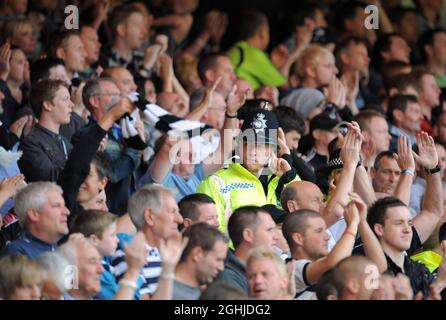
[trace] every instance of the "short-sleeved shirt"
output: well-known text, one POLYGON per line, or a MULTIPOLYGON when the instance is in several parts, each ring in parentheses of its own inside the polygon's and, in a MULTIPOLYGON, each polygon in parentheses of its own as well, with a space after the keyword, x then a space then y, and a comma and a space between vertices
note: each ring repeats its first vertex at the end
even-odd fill
POLYGON ((216 281, 221 281, 231 286, 241 290, 247 294, 249 294, 249 288, 246 273, 246 268, 240 259, 237 258, 231 250, 228 250, 228 254, 226 258, 224 271, 219 274, 216 281))
POLYGON ((233 65, 237 76, 249 82, 254 91, 263 85, 278 87, 286 83, 286 79, 272 63, 266 53, 259 49, 250 45, 244 41, 239 41, 227 53, 228 57, 233 65))
POLYGON ((186 284, 175 279, 173 285, 173 293, 172 300, 197 300, 200 296, 201 292, 198 288, 190 286, 186 284))
POLYGON ((296 295, 295 299, 300 300, 316 300, 316 297, 314 285, 312 285, 307 281, 306 274, 306 268, 313 262, 306 259, 294 260, 295 270, 295 275, 296 295))
MULTIPOLYGON (((422 244, 415 227, 412 227, 413 235, 409 249, 405 251, 404 266, 404 271, 386 254, 385 254, 388 266, 386 273, 396 276, 397 274, 402 273, 409 277, 414 294, 416 294, 422 290, 424 298, 428 296, 430 291, 429 287, 435 279, 429 271, 422 263, 413 261, 409 257, 415 253, 422 245, 422 244)), ((359 238, 352 253, 364 255, 364 251, 362 242, 359 238)))
MULTIPOLYGON (((157 289, 159 277, 162 271, 161 262, 162 262, 160 254, 156 247, 147 246, 148 250, 147 262, 142 269, 140 273, 144 279, 144 282, 141 286, 139 292, 140 295, 146 294, 153 295, 157 289)), ((118 282, 119 282, 127 270, 128 266, 125 259, 124 245, 128 244, 132 241, 133 237, 127 234, 118 234, 119 241, 117 250, 111 258, 111 265, 113 268, 113 274, 118 282)))
MULTIPOLYGON (((195 192, 197 188, 205 177, 204 167, 202 163, 195 165, 195 169, 191 177, 187 180, 177 175, 171 171, 167 174, 163 181, 161 181, 161 184, 170 189, 174 190, 176 193, 176 201, 179 202, 182 198, 195 192)), ((138 183, 138 187, 141 187, 146 184, 155 182, 150 172, 152 170, 149 168, 144 176, 141 177, 138 183)))
MULTIPOLYGON (((100 282, 101 286, 101 291, 96 295, 95 299, 102 300, 112 300, 120 289, 120 287, 114 275, 114 269, 110 263, 110 257, 104 257, 101 263, 104 269, 104 271, 101 276, 100 282)), ((137 281, 138 288, 140 288, 145 281, 140 274, 137 281)), ((140 298, 139 290, 136 290, 134 298, 135 300, 139 300, 140 298)))

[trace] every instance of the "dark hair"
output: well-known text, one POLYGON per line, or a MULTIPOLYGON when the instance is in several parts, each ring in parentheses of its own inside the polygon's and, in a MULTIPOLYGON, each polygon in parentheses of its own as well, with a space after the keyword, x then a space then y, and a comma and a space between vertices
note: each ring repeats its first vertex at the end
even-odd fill
POLYGON ((381 159, 385 157, 391 159, 396 159, 394 151, 388 150, 387 151, 383 151, 379 153, 375 159, 374 164, 374 169, 377 170, 379 169, 380 165, 381 159))
POLYGON ((370 206, 368 210, 367 221, 371 229, 374 231, 375 224, 379 224, 384 226, 387 213, 387 209, 395 207, 407 207, 405 203, 398 198, 394 197, 386 197, 379 199, 374 203, 370 206))
POLYGON ((336 295, 337 297, 338 293, 337 290, 333 282, 334 274, 335 269, 330 269, 324 273, 318 281, 315 288, 316 294, 318 300, 327 300, 328 295, 336 295))
POLYGON ((242 13, 239 22, 240 23, 239 28, 239 40, 246 40, 251 38, 256 35, 260 28, 268 23, 268 19, 266 15, 260 12, 256 11, 247 11, 242 13))
POLYGON ((282 207, 285 211, 289 212, 288 206, 287 205, 288 201, 292 200, 297 198, 297 192, 295 188, 291 184, 286 187, 283 190, 281 194, 281 198, 280 199, 282 207))
POLYGON ((434 29, 429 29, 422 34, 420 36, 418 40, 418 48, 421 56, 422 62, 427 63, 427 54, 425 50, 425 46, 434 46, 434 42, 435 36, 438 33, 446 33, 446 30, 442 28, 436 28, 434 29))
POLYGON ((79 30, 73 30, 69 29, 71 30, 64 30, 57 32, 54 33, 51 37, 51 39, 49 43, 47 52, 49 57, 57 58, 57 49, 60 48, 64 48, 67 44, 68 40, 73 36, 79 36, 80 38, 80 34, 79 30))
POLYGON ((199 193, 193 193, 182 198, 178 204, 180 213, 184 218, 188 218, 193 221, 197 221, 199 213, 198 212, 198 206, 202 204, 215 204, 215 202, 212 198, 205 194, 199 193))
POLYGON ((372 62, 372 66, 375 70, 379 72, 382 70, 382 66, 384 62, 384 59, 382 55, 382 52, 388 52, 390 49, 392 42, 392 38, 397 37, 403 37, 398 33, 387 33, 380 36, 379 36, 373 47, 372 62))
POLYGON ((364 9, 367 5, 361 2, 357 1, 352 0, 354 1, 349 1, 338 4, 336 10, 335 8, 334 17, 334 25, 338 32, 341 33, 345 31, 345 21, 348 20, 352 19, 356 17, 356 10, 357 8, 364 9))
POLYGON ((414 68, 411 73, 413 77, 414 82, 413 84, 416 90, 419 92, 423 90, 423 77, 427 75, 431 75, 434 76, 432 72, 428 71, 427 69, 423 67, 418 66, 414 68))
POLYGON ((285 106, 278 106, 272 111, 275 113, 279 123, 279 125, 283 130, 285 134, 289 132, 294 130, 298 132, 299 134, 303 135, 305 131, 305 125, 304 121, 296 112, 293 108, 285 106))
POLYGON ((206 75, 205 75, 207 70, 217 67, 219 65, 218 60, 219 57, 226 57, 221 53, 210 53, 203 55, 199 60, 199 61, 197 65, 197 69, 198 75, 202 83, 206 83, 206 75))
POLYGON ((446 222, 444 223, 443 223, 439 229, 439 233, 438 234, 439 238, 439 242, 443 242, 441 241, 446 240, 446 222))
MULTIPOLYGON (((394 88, 399 92, 401 92, 407 89, 408 87, 413 86, 415 90, 415 81, 414 76, 415 75, 411 74, 402 73, 394 76, 389 79, 387 80, 389 81, 384 82, 385 88, 387 95, 390 95, 390 91, 393 87, 394 88)), ((385 78, 382 79, 385 80, 385 78)))
POLYGON ((295 32, 296 27, 303 26, 305 23, 305 19, 308 19, 315 20, 317 11, 319 9, 321 9, 314 4, 303 3, 305 4, 299 4, 295 11, 295 14, 292 16, 291 21, 291 32, 295 32))
POLYGON ((294 242, 292 236, 294 233, 298 233, 303 234, 306 232, 308 226, 307 223, 308 219, 313 218, 322 218, 320 213, 312 210, 306 209, 302 209, 289 213, 288 213, 284 220, 282 227, 282 232, 291 250, 294 246, 294 242))
POLYGON ((92 163, 96 166, 96 168, 99 180, 102 180, 109 175, 110 165, 109 161, 105 152, 97 152, 94 156, 91 162, 92 163))
POLYGON ((355 36, 347 36, 337 43, 336 44, 335 52, 334 53, 336 60, 336 64, 341 67, 341 60, 340 56, 341 54, 349 49, 350 45, 357 45, 362 44, 367 48, 369 47, 368 46, 367 42, 363 39, 359 37, 355 36))
POLYGON ((232 241, 235 249, 243 242, 243 231, 246 229, 250 229, 255 230, 260 222, 260 213, 264 213, 269 215, 266 211, 259 207, 253 206, 244 206, 236 209, 230 217, 228 223, 228 228, 227 226, 229 236, 232 241))
POLYGON ((199 247, 206 253, 213 250, 214 246, 217 241, 222 241, 226 243, 228 242, 227 237, 217 229, 213 227, 206 223, 198 223, 192 225, 184 230, 183 237, 188 237, 188 242, 181 255, 180 262, 185 262, 191 252, 195 247, 199 247))
POLYGON ((56 95, 56 93, 60 88, 60 87, 64 87, 68 89, 68 85, 62 80, 56 80, 46 79, 36 83, 32 86, 30 91, 29 98, 30 104, 37 118, 41 117, 43 104, 45 101, 52 102, 56 95))
POLYGON ((112 82, 114 83, 113 79, 109 77, 100 77, 98 78, 94 78, 90 79, 86 82, 84 87, 82 91, 82 101, 88 111, 91 113, 93 112, 93 108, 89 100, 91 97, 101 93, 101 85, 100 87, 101 82, 106 82, 104 81, 112 82))
POLYGON ((115 38, 117 34, 116 28, 121 24, 126 23, 129 18, 132 14, 137 13, 141 14, 139 10, 135 7, 131 5, 127 4, 123 4, 114 8, 108 17, 108 26, 113 40, 115 38))
POLYGON ((389 122, 394 123, 393 120, 393 112, 396 110, 400 110, 403 112, 405 112, 409 103, 416 103, 418 102, 418 98, 416 96, 412 95, 397 94, 389 98, 387 116, 389 122))
POLYGON ((411 67, 411 64, 403 61, 397 60, 391 60, 382 64, 380 71, 382 76, 383 82, 384 87, 387 88, 394 77, 398 75, 403 74, 401 71, 404 67, 405 68, 411 67))
POLYGON ((398 6, 391 9, 388 14, 390 21, 394 24, 400 24, 405 14, 410 13, 417 14, 417 12, 415 8, 404 7, 402 6, 398 6))
POLYGON ((40 80, 49 78, 50 73, 50 69, 52 68, 60 65, 65 66, 65 64, 63 60, 58 58, 54 58, 48 57, 46 58, 40 59, 31 64, 30 69, 30 76, 31 84, 33 84, 39 81, 40 80))

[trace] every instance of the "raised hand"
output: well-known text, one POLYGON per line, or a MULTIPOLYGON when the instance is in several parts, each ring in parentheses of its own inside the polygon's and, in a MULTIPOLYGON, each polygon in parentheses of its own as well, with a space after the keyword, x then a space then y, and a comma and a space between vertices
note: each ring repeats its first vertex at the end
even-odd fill
POLYGON ((287 172, 292 169, 290 165, 286 160, 282 158, 278 158, 274 155, 272 158, 271 169, 274 174, 279 177, 280 177, 287 172))
POLYGON ((393 278, 393 287, 395 296, 395 300, 412 300, 413 296, 413 291, 408 277, 402 274, 398 274, 397 276, 393 278))
POLYGON ((286 46, 282 44, 280 44, 273 49, 270 55, 271 61, 273 64, 277 69, 281 69, 289 59, 289 52, 286 46))
POLYGON ((359 71, 356 71, 356 72, 350 75, 343 75, 341 78, 342 83, 343 83, 347 90, 347 101, 350 103, 355 99, 359 91, 359 80, 360 76, 359 75, 359 71))
POLYGON ((279 153, 279 157, 280 157, 285 154, 291 154, 290 150, 286 143, 286 141, 285 134, 282 128, 279 128, 278 131, 278 137, 279 153))
POLYGON ((344 218, 347 225, 348 226, 357 226, 359 223, 361 219, 360 216, 358 209, 354 202, 350 202, 345 208, 344 213, 344 218))
POLYGON ((362 136, 358 125, 356 122, 348 123, 348 132, 345 137, 343 145, 341 149, 340 158, 344 165, 344 167, 348 165, 355 165, 359 162, 359 158, 362 141, 362 136))
POLYGON ((398 139, 398 143, 397 150, 398 154, 396 155, 396 159, 400 169, 403 170, 408 169, 414 171, 415 169, 415 162, 411 147, 410 148, 409 142, 406 136, 405 135, 401 135, 398 139))
POLYGON ((167 51, 168 45, 168 38, 166 35, 160 34, 158 35, 157 35, 155 39, 155 43, 159 44, 161 46, 160 55, 165 53, 167 51))
POLYGON ((24 175, 20 174, 19 175, 5 178, 0 184, 0 193, 4 193, 7 197, 8 198, 15 197, 19 191, 23 189, 27 184, 26 184, 24 175))
POLYGON ((144 67, 149 70, 155 65, 156 61, 157 61, 163 47, 159 44, 155 43, 147 48, 144 55, 144 67))
POLYGON ((250 88, 245 91, 238 91, 237 85, 234 85, 227 99, 227 113, 231 115, 233 115, 237 113, 240 108, 244 105, 248 95, 250 88))
POLYGON ((27 136, 32 130, 34 126, 37 122, 37 119, 33 117, 35 116, 29 115, 28 116, 26 122, 23 129, 22 136, 27 136))
POLYGON ((23 132, 23 130, 28 120, 28 116, 26 115, 24 116, 23 116, 10 125, 9 130, 13 133, 19 138, 22 136, 23 132))
POLYGON ((360 218, 360 222, 367 222, 367 206, 360 196, 356 193, 353 192, 349 193, 349 195, 352 204, 353 203, 358 211, 358 213, 360 218))
POLYGON ((214 29, 212 33, 211 31, 211 40, 214 45, 215 45, 219 44, 227 28, 228 22, 228 17, 225 13, 218 11, 218 14, 219 18, 217 21, 215 31, 214 29))
POLYGON ((10 42, 8 41, 0 47, 0 78, 6 81, 7 78, 9 74, 10 68, 11 48, 10 42))
POLYGON ((419 154, 418 155, 413 151, 413 155, 416 161, 423 167, 427 169, 432 169, 438 165, 438 156, 433 138, 425 132, 422 132, 416 135, 419 154))
POLYGON ((303 48, 307 47, 310 43, 313 35, 314 29, 314 21, 310 19, 305 19, 305 21, 304 25, 296 27, 296 39, 295 37, 296 43, 296 47, 303 48))
POLYGON ((146 246, 146 242, 144 234, 140 230, 134 237, 131 244, 124 246, 125 255, 125 259, 128 265, 128 269, 137 270, 139 271, 147 262, 148 250, 146 246))
POLYGON ((163 239, 160 241, 159 250, 161 256, 163 268, 163 271, 171 271, 173 272, 180 258, 182 253, 188 242, 188 238, 183 238, 179 232, 173 234, 166 240, 163 239))
POLYGON ((342 109, 345 105, 346 101, 346 92, 347 88, 346 87, 337 77, 333 77, 329 83, 327 91, 327 101, 335 104, 342 109))
POLYGON ((103 152, 105 151, 108 140, 108 135, 107 133, 101 141, 98 149, 98 152, 103 152))

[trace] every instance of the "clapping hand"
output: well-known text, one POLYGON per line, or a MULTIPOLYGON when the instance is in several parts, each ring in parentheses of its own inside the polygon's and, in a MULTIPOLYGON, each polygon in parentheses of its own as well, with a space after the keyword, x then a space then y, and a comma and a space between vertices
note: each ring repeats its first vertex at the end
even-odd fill
POLYGON ((413 153, 414 159, 415 157, 416 162, 426 169, 432 169, 438 165, 438 156, 433 138, 425 132, 422 132, 416 135, 419 154, 417 155, 414 151, 413 153))

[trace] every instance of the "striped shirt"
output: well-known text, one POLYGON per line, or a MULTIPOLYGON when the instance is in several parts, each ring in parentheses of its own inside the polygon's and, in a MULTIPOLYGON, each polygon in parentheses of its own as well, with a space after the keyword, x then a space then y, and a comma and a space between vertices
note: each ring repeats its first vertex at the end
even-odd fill
MULTIPOLYGON (((161 257, 157 248, 146 245, 148 251, 147 262, 140 272, 140 274, 144 280, 139 290, 140 295, 146 294, 153 295, 157 288, 159 277, 162 271, 161 264, 161 257)), ((124 234, 118 234, 119 242, 118 247, 111 259, 112 272, 118 283, 127 270, 128 267, 125 258, 124 245, 128 245, 132 241, 132 236, 124 234)))

